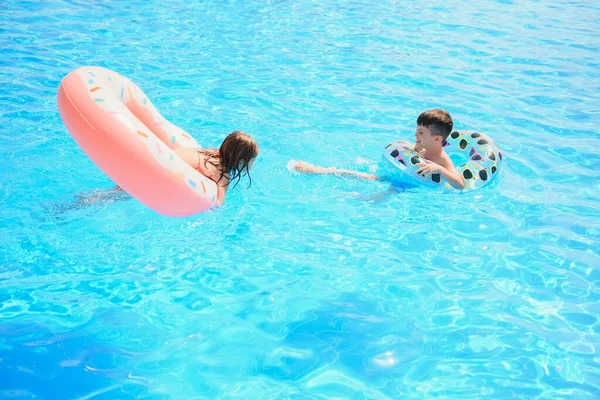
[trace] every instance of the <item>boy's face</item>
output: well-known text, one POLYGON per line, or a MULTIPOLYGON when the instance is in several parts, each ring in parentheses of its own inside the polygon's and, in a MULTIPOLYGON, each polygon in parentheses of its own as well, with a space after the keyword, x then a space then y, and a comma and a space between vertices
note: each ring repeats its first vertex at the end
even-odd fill
POLYGON ((417 147, 426 149, 430 149, 441 144, 442 137, 438 135, 433 134, 429 128, 429 127, 418 125, 415 133, 416 145, 417 147))

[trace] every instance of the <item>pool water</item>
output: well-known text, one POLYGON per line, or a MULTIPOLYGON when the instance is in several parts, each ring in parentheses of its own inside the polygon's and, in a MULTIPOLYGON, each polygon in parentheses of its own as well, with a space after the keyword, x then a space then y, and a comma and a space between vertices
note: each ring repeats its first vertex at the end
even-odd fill
POLYGON ((57 399, 204 398, 284 399, 291 398, 395 399, 400 398, 564 398, 591 399, 600 397, 600 99, 600 4, 589 1, 380 1, 170 1, 10 0, 1 3, 0 82, 0 397, 57 399), (137 83, 166 117, 189 132, 204 146, 218 146, 227 133, 240 129, 254 135, 262 149, 251 178, 230 191, 224 208, 187 218, 164 218, 131 199, 77 207, 77 199, 113 185, 71 140, 57 113, 56 92, 62 76, 81 65, 98 65, 117 70, 137 83), (385 183, 294 174, 286 168, 290 159, 375 172, 383 146, 396 139, 412 139, 417 115, 434 106, 450 111, 457 129, 481 130, 494 138, 506 155, 502 172, 491 186, 461 195, 411 186, 376 202, 366 198, 388 190, 385 183))

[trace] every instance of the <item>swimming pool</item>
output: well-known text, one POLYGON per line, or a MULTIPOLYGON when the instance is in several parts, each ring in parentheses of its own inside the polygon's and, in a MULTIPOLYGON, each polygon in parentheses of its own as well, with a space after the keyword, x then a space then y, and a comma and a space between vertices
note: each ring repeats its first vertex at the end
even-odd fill
POLYGON ((7 1, 1 17, 0 123, 0 395, 21 398, 374 398, 597 398, 600 394, 600 245, 600 133, 599 6, 592 2, 413 2, 170 1, 167 8, 157 1, 7 1), (59 119, 54 95, 62 77, 77 66, 93 64, 115 69, 137 82, 162 113, 207 146, 217 145, 227 133, 239 128, 254 135, 262 147, 249 190, 244 183, 232 190, 223 209, 184 219, 163 218, 133 200, 72 209, 77 196, 112 184, 78 149, 59 119), (367 171, 374 169, 384 145, 397 138, 411 138, 419 112, 438 105, 451 111, 457 128, 485 131, 496 139, 507 159, 495 185, 464 195, 412 188, 381 203, 368 203, 352 193, 373 194, 387 189, 386 184, 291 174, 285 166, 291 158, 367 171))

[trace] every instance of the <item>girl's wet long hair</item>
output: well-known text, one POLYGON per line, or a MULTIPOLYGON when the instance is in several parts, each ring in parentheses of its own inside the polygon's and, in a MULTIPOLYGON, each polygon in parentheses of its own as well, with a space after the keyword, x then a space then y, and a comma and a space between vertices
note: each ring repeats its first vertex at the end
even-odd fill
POLYGON ((234 131, 225 138, 216 154, 210 154, 205 160, 205 167, 207 162, 219 168, 221 172, 218 182, 224 177, 226 173, 229 173, 229 180, 228 185, 235 179, 237 179, 234 188, 238 183, 242 176, 247 175, 250 182, 248 187, 251 187, 251 179, 249 171, 249 165, 251 160, 258 156, 259 148, 255 140, 249 135, 241 131, 234 131), (215 158, 220 159, 217 165, 215 158))

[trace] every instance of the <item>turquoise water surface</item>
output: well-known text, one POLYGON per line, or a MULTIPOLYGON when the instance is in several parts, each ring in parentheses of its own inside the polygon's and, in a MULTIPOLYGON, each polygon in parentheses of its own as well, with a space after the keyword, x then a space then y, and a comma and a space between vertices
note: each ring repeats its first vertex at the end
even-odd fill
POLYGON ((460 399, 492 398, 589 399, 600 398, 600 99, 600 4, 590 1, 380 1, 173 1, 3 0, 0 23, 0 397, 56 399, 209 398, 277 399, 324 398, 365 399, 431 398, 460 399), (113 185, 78 148, 61 122, 56 105, 57 85, 70 70, 83 65, 99 65, 119 71, 137 83, 166 117, 183 128, 205 146, 218 146, 227 133, 239 129, 252 134, 262 146, 249 189, 246 181, 230 191, 226 205, 218 210, 182 219, 161 217, 133 199, 74 208, 78 198, 113 185), (408 188, 382 202, 367 202, 363 197, 387 190, 387 184, 290 173, 286 166, 291 159, 374 172, 383 147, 394 139, 412 139, 416 116, 431 107, 443 107, 452 113, 456 128, 484 131, 495 138, 505 155, 503 170, 493 185, 465 194, 435 192, 425 188, 408 188))

